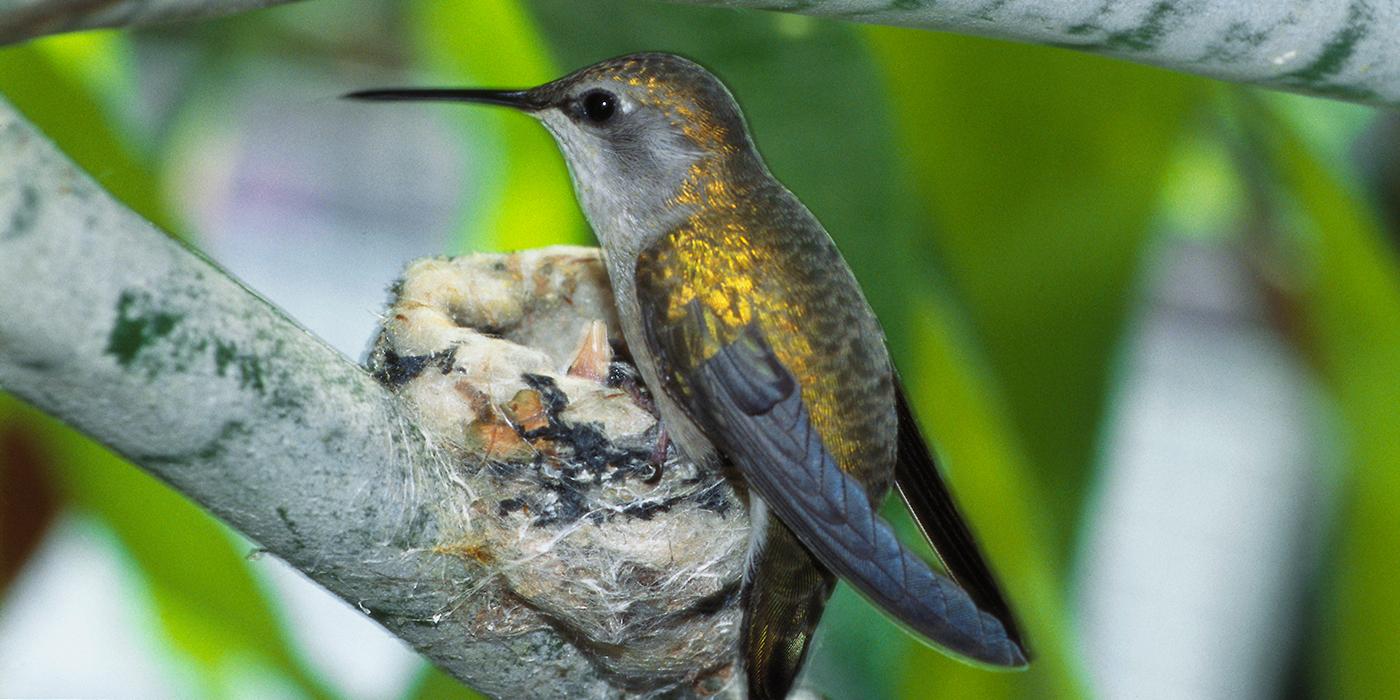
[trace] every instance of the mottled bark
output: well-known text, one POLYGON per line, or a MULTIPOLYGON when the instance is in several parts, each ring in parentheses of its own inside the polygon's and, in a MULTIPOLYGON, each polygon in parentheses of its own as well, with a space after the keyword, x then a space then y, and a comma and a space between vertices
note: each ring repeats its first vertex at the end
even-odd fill
MULTIPOLYGON (((781 11, 866 23, 929 29, 1077 49, 1223 80, 1378 105, 1400 105, 1400 6, 1393 0, 1311 0, 1303 3, 1268 0, 950 0, 678 0, 685 2, 781 11)), ((0 45, 43 35, 89 28, 133 26, 205 18, 277 4, 284 0, 0 0, 0 45)))

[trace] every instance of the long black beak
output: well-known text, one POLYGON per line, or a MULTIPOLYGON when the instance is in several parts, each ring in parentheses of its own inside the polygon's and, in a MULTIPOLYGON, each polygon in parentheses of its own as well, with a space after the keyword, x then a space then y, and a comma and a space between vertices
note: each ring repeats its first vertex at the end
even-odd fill
POLYGON ((527 111, 537 111, 545 106, 532 99, 528 90, 465 89, 444 88, 394 88, 357 91, 343 95, 345 99, 373 101, 437 101, 470 102, 499 105, 527 111))

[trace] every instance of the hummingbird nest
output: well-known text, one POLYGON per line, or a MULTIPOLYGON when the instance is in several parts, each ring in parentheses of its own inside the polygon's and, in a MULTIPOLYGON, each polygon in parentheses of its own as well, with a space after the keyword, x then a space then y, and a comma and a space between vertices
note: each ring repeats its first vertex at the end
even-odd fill
MULTIPOLYGON (((556 247, 511 254, 420 260, 407 267, 368 359, 368 369, 415 410, 420 428, 441 458, 427 478, 452 483, 459 498, 440 505, 439 521, 447 523, 433 552, 462 561, 471 575, 460 582, 455 611, 483 642, 549 629, 585 654, 614 688, 632 697, 702 697, 722 691, 739 674, 735 655, 740 621, 739 598, 748 532, 747 510, 721 473, 656 449, 660 427, 626 355, 604 266, 596 248, 556 247)), ((518 696, 534 696, 523 686, 518 696)))

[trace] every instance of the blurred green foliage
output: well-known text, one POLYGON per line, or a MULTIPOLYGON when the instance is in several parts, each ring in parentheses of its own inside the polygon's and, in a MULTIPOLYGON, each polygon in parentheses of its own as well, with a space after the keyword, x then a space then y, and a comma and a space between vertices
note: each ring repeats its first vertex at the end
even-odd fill
POLYGON ((1390 661, 1389 649, 1400 648, 1400 601, 1395 584, 1400 577, 1400 449, 1400 286, 1394 232, 1386 233, 1372 208, 1352 182, 1330 164, 1317 159, 1298 120, 1272 109, 1269 100, 1244 98, 1236 126, 1259 187, 1278 200, 1277 209, 1294 213, 1279 225, 1293 230, 1287 241, 1297 273, 1296 320, 1300 350, 1309 354, 1331 390, 1347 434, 1348 465, 1338 516, 1338 528, 1327 556, 1318 605, 1315 672, 1320 697, 1367 699, 1393 696, 1400 687, 1400 668, 1390 661))
MULTIPOLYGON (((533 120, 501 110, 465 110, 456 118, 477 123, 489 123, 491 128, 485 142, 495 144, 503 165, 492 180, 476 214, 461 231, 461 251, 489 249, 508 250, 586 241, 587 230, 573 196, 566 168, 554 152, 553 140, 533 120)), ((427 0, 409 5, 411 41, 420 64, 456 84, 524 88, 545 82, 560 74, 527 7, 514 0, 489 0, 467 3, 444 0, 427 0)))
MULTIPOLYGON (((1296 349, 1326 383, 1347 437, 1338 525, 1317 584, 1315 630, 1301 659, 1318 698, 1380 698, 1400 687, 1390 651, 1400 647, 1400 558, 1400 434, 1394 406, 1400 393, 1400 288, 1394 250, 1354 174, 1315 136, 1320 122, 1355 137, 1359 112, 1339 105, 1258 95, 1203 80, 1060 50, 774 14, 617 0, 366 3, 318 0, 313 10, 293 6, 200 25, 126 34, 104 32, 48 39, 0 50, 0 91, 117 197, 177 235, 190 235, 169 211, 169 183, 161 180, 174 132, 197 140, 211 94, 224 89, 223 77, 265 59, 339 65, 370 58, 414 67, 445 83, 526 88, 602 58, 639 50, 666 50, 691 56, 724 77, 743 105, 771 169, 810 206, 837 239, 878 310, 927 432, 944 457, 956 489, 1022 610, 1040 659, 1027 674, 995 674, 958 664, 910 639, 847 590, 835 598, 813 661, 813 681, 837 698, 1088 698, 1069 609, 1075 550, 1124 329, 1130 327, 1147 254, 1174 226, 1270 254, 1284 280, 1272 289, 1296 349), (184 40, 211 71, 194 71, 176 87, 168 123, 142 127, 133 49, 155 36, 184 40)), ((7 401, 0 420, 28 426, 62 458, 54 476, 72 503, 105 519, 146 581, 170 640, 202 674, 206 696, 225 697, 237 663, 264 666, 308 698, 335 697, 289 642, 275 605, 256 582, 231 534, 169 490, 47 419, 7 401)), ((491 148, 487 194, 463 207, 456 251, 587 241, 562 162, 545 132, 526 117, 484 109, 453 110, 465 146, 491 148)), ((433 670, 405 694, 425 698, 475 697, 433 670)))

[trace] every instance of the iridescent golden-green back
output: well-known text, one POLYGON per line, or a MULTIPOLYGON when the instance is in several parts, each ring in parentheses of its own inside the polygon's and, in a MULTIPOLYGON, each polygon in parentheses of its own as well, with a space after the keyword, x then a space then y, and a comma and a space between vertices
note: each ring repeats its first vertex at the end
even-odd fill
POLYGON ((687 385, 687 370, 714 356, 720 347, 736 342, 746 330, 756 329, 797 383, 824 445, 842 467, 865 484, 873 502, 881 500, 889 489, 894 464, 896 429, 893 376, 881 331, 844 260, 814 218, 785 189, 770 180, 765 183, 697 182, 693 191, 683 194, 702 202, 694 215, 641 253, 637 263, 637 291, 650 311, 649 327, 686 326, 685 343, 666 343, 664 333, 654 333, 652 351, 658 362, 674 367, 667 390, 677 393, 682 404, 694 388, 687 385))
MULTIPOLYGON (((856 477, 873 509, 886 497, 893 478, 897 433, 893 376, 880 329, 847 266, 822 228, 797 200, 773 180, 732 176, 693 179, 682 188, 677 207, 693 214, 641 251, 636 264, 636 286, 650 357, 658 366, 660 405, 679 405, 725 459, 735 459, 738 472, 754 478, 763 469, 772 481, 809 494, 819 491, 800 483, 810 477, 795 465, 829 452, 840 469, 856 477), (746 459, 753 435, 731 423, 735 406, 716 407, 715 396, 748 384, 797 394, 807 413, 795 422, 810 422, 820 439, 789 462, 746 459), (711 365, 731 367, 724 378, 716 376, 711 365)), ((761 700, 784 698, 797 676, 837 577, 805 548, 783 519, 756 515, 741 642, 750 698, 761 700)), ((805 425, 784 425, 765 429, 768 434, 806 431, 805 425)), ((754 501, 754 513, 766 513, 766 505, 754 501)))

